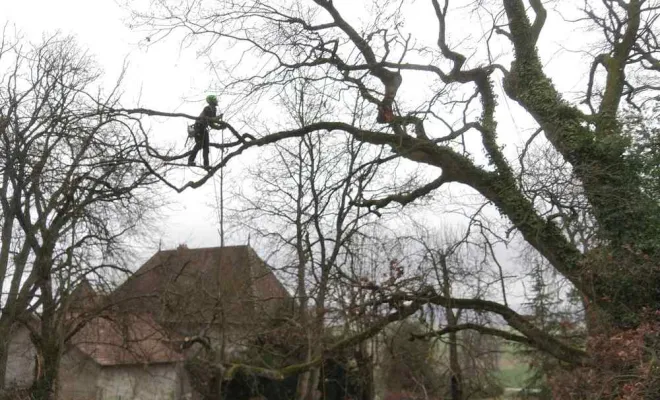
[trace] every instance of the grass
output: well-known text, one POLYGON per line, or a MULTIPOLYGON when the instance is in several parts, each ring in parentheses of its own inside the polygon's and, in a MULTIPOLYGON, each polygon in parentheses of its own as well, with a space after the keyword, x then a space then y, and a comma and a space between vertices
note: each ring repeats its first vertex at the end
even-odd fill
POLYGON ((506 368, 500 369, 495 375, 500 381, 503 387, 516 388, 520 388, 525 386, 527 380, 530 378, 531 374, 528 368, 525 364, 518 364, 516 365, 512 365, 506 368))
POLYGON ((524 387, 527 381, 531 376, 532 374, 525 360, 515 354, 515 348, 509 343, 504 343, 502 347, 502 352, 499 363, 499 370, 495 375, 500 381, 503 387, 516 388, 520 388, 524 387))
MULTIPOLYGON (((500 382, 502 387, 511 389, 516 388, 523 388, 528 384, 528 380, 533 377, 526 360, 515 354, 516 349, 511 343, 503 343, 499 363, 499 370, 494 375, 500 382)), ((519 399, 521 398, 518 392, 513 390, 507 390, 502 396, 492 400, 519 399)), ((537 397, 528 397, 532 399, 537 397)))

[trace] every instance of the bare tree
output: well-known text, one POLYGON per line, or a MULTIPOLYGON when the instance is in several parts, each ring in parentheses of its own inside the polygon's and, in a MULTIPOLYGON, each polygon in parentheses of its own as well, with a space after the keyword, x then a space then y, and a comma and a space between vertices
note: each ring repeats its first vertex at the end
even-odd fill
MULTIPOLYGON (((364 189, 374 178, 382 158, 382 151, 368 152, 362 144, 354 140, 327 140, 317 133, 312 133, 273 146, 270 156, 263 157, 264 163, 253 167, 249 175, 252 182, 250 195, 239 195, 242 204, 236 211, 233 220, 241 227, 255 233, 271 247, 285 267, 279 271, 283 277, 290 276, 289 283, 296 295, 296 324, 305 332, 304 345, 306 354, 299 362, 308 363, 321 358, 324 338, 328 335, 325 328, 335 317, 338 270, 351 257, 350 244, 361 236, 363 228, 374 221, 373 215, 355 204, 364 189)), ((324 95, 307 92, 305 82, 282 94, 282 100, 287 113, 301 128, 318 120, 332 111, 324 106, 324 95)), ((315 368, 299 377, 297 399, 313 399, 319 382, 319 368, 315 368)), ((356 108, 356 119, 361 115, 356 108)))
POLYGON ((420 224, 410 236, 403 236, 398 239, 407 244, 408 264, 416 265, 418 272, 413 275, 419 279, 423 277, 424 284, 435 288, 450 301, 439 307, 428 307, 420 317, 421 325, 413 332, 408 333, 408 340, 429 340, 442 342, 446 351, 435 360, 446 372, 442 383, 434 389, 444 391, 439 395, 458 400, 493 395, 499 386, 494 382, 491 372, 496 369, 496 358, 498 338, 509 339, 510 332, 501 329, 502 321, 477 311, 471 311, 454 306, 450 300, 459 295, 463 298, 483 299, 495 297, 501 298, 504 304, 508 304, 504 270, 493 248, 493 238, 489 238, 481 222, 474 220, 461 235, 447 231, 439 232, 420 224))
POLYGON ((125 262, 130 251, 127 240, 149 221, 150 213, 158 203, 151 186, 157 182, 139 156, 132 124, 102 111, 118 102, 119 86, 105 96, 98 86, 100 73, 89 56, 80 49, 72 38, 55 35, 44 39, 40 44, 32 45, 18 41, 2 52, 2 62, 8 57, 12 62, 2 75, 3 86, 0 90, 0 103, 8 106, 3 111, 3 127, 0 145, 2 180, 0 203, 2 207, 2 239, 0 253, 0 283, 3 287, 2 310, 0 317, 0 340, 6 345, 10 328, 20 322, 29 330, 38 355, 38 367, 31 396, 41 399, 53 398, 60 360, 66 343, 100 308, 92 307, 84 312, 72 313, 70 295, 77 285, 87 278, 100 284, 111 282, 113 271, 126 271, 125 262))
MULTIPOLYGON (((365 14, 353 19, 355 7, 324 0, 286 1, 275 4, 261 1, 213 3, 175 0, 159 2, 157 7, 134 11, 136 23, 153 28, 153 41, 181 31, 189 41, 206 40, 205 50, 212 56, 217 43, 231 44, 246 55, 227 68, 225 84, 247 107, 262 105, 256 100, 302 80, 335 83, 325 99, 337 107, 337 111, 303 127, 291 126, 278 131, 254 132, 255 140, 237 140, 225 145, 231 152, 202 179, 175 186, 179 191, 205 183, 213 173, 250 148, 320 132, 326 139, 339 133, 361 143, 389 147, 397 157, 428 168, 435 176, 413 188, 392 188, 393 194, 383 197, 365 195, 361 206, 381 208, 394 204, 407 205, 453 182, 479 193, 506 218, 510 231, 515 231, 579 291, 600 316, 601 327, 627 330, 641 322, 640 309, 658 309, 659 216, 658 202, 643 186, 643 169, 629 156, 630 144, 622 128, 621 111, 626 108, 637 110, 656 101, 658 63, 656 38, 659 4, 654 0, 583 2, 582 18, 567 26, 598 28, 599 44, 587 43, 583 50, 591 53, 589 76, 575 101, 559 91, 546 71, 538 49, 547 18, 552 15, 541 0, 511 0, 465 3, 434 0, 418 9, 404 2, 364 2, 365 14), (520 162, 503 150, 503 131, 498 125, 497 97, 513 100, 538 129, 527 137, 525 146, 542 138, 570 172, 575 191, 554 192, 562 185, 545 185, 540 197, 529 183, 554 172, 541 169, 537 178, 516 167, 520 162), (599 247, 587 251, 570 238, 574 204, 584 206, 582 219, 594 227, 599 247), (437 27, 430 46, 404 29, 404 13, 411 11, 432 16, 437 27), (375 128, 372 121, 354 120, 344 104, 367 103, 382 127, 375 128), (461 16, 475 22, 476 35, 457 39, 460 30, 452 31, 461 16), (508 67, 496 61, 493 54, 501 47, 512 61, 508 67), (477 20, 485 14, 490 20, 485 25, 477 20), (424 94, 412 99, 406 91, 424 94), (503 91, 498 93, 495 82, 502 82, 503 91)), ((418 308, 424 303, 483 311, 498 314, 522 334, 515 339, 529 342, 566 363, 577 365, 592 365, 589 354, 565 343, 520 316, 504 303, 478 299, 451 299, 431 287, 397 297, 418 308)), ((115 112, 149 114, 153 111, 125 109, 115 112)), ((168 159, 153 151, 154 159, 168 159)))

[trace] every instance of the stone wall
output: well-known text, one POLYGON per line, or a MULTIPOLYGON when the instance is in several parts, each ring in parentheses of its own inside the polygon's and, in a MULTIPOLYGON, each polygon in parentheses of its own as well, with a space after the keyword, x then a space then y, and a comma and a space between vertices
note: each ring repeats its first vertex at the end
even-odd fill
POLYGON ((186 383, 182 380, 179 366, 174 364, 153 364, 146 367, 140 365, 107 367, 102 368, 98 380, 99 393, 97 399, 102 400, 176 400, 183 399, 186 391, 186 383))
POLYGON ((99 390, 97 382, 101 369, 95 362, 86 355, 72 347, 63 357, 61 361, 58 379, 57 393, 59 400, 84 400, 97 399, 99 390))
MULTIPOLYGON (((99 366, 95 361, 75 348, 71 348, 62 357, 57 386, 57 399, 62 400, 186 400, 194 398, 185 372, 181 363, 139 365, 99 366)), ((20 326, 12 335, 9 347, 6 381, 8 386, 29 387, 33 381, 35 365, 35 350, 30 340, 28 330, 20 326)))
POLYGON ((28 330, 25 327, 17 326, 12 333, 10 342, 8 346, 8 355, 6 372, 5 376, 5 380, 7 387, 15 386, 22 387, 30 386, 33 381, 35 370, 35 363, 36 351, 30 339, 28 330))

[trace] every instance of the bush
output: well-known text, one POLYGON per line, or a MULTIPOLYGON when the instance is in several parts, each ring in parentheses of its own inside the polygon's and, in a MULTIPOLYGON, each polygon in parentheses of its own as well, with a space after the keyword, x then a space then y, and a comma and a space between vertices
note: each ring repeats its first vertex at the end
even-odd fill
POLYGON ((623 400, 644 399, 653 400, 660 399, 660 367, 657 360, 660 355, 660 324, 657 320, 644 322, 634 329, 620 330, 611 333, 592 336, 587 341, 588 352, 593 355, 594 367, 558 371, 549 379, 555 399, 569 399, 591 400, 602 399, 623 400))
POLYGON ((421 394, 425 391, 430 397, 441 397, 448 388, 448 377, 437 367, 440 363, 434 341, 428 340, 418 340, 410 341, 411 335, 424 333, 423 327, 412 322, 402 321, 385 333, 386 348, 383 366, 388 392, 397 393, 404 397, 415 398, 416 394, 421 394))

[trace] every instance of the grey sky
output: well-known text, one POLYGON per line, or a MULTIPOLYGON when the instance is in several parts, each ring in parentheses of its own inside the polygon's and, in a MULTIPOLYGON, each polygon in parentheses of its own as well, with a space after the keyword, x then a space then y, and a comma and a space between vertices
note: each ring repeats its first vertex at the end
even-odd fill
MULTIPOLYGON (((126 15, 113 0, 60 0, 56 1, 40 0, 3 1, 3 18, 15 27, 23 36, 36 41, 44 34, 58 31, 76 36, 81 45, 89 50, 105 73, 105 82, 109 85, 115 82, 126 59, 130 65, 124 86, 125 94, 122 101, 127 106, 143 105, 155 109, 197 114, 203 106, 203 98, 211 81, 202 64, 196 60, 194 52, 179 49, 175 44, 157 45, 146 49, 138 47, 138 42, 146 36, 142 33, 131 32, 122 20, 126 15), (195 98, 199 101, 185 101, 195 98)), ((152 238, 153 242, 143 244, 147 253, 151 253, 161 239, 165 248, 186 242, 191 247, 219 245, 215 211, 207 205, 215 203, 213 183, 203 188, 179 194, 167 191, 172 202, 162 223, 162 236, 152 238)), ((184 145, 186 121, 157 119, 153 131, 163 142, 174 143, 182 150, 184 145)), ((192 179, 191 171, 185 169, 183 178, 192 179)))
MULTIPOLYGON (((200 60, 192 49, 182 49, 177 41, 167 41, 145 48, 138 45, 148 33, 130 31, 125 22, 127 15, 113 0, 29 0, 15 1, 3 0, 3 18, 16 26, 21 33, 34 40, 38 40, 44 32, 61 32, 74 34, 82 46, 88 48, 105 72, 106 83, 112 84, 119 75, 125 60, 129 62, 128 74, 123 86, 126 93, 122 100, 126 107, 143 106, 164 111, 197 114, 203 105, 203 99, 214 78, 206 68, 206 60, 200 60)), ((217 246, 219 241, 216 211, 210 205, 214 203, 216 186, 211 182, 202 188, 178 194, 168 191, 171 205, 163 216, 161 224, 161 234, 148 243, 141 244, 144 248, 144 254, 151 254, 161 240, 165 248, 186 242, 190 247, 217 246)), ((576 37, 586 41, 584 34, 567 29, 557 14, 551 13, 538 46, 549 73, 560 91, 570 94, 583 80, 588 68, 581 53, 566 50, 566 46, 577 46, 576 37)), ((517 149, 529 134, 531 119, 518 111, 517 106, 505 98, 500 98, 498 117, 500 136, 509 157, 515 157, 517 149)), ((415 2, 410 9, 409 20, 415 21, 405 27, 416 35, 429 41, 430 46, 436 41, 437 22, 425 2, 415 2)), ((183 151, 184 147, 186 120, 150 119, 152 131, 163 143, 173 143, 183 151)), ((471 30, 461 21, 451 19, 448 31, 460 35, 471 30)), ((578 1, 562 1, 566 15, 573 14, 578 1)), ((193 179, 195 174, 189 169, 181 169, 181 179, 193 179)), ((500 62, 508 67, 510 58, 504 55, 500 62)), ((249 154, 239 161, 244 164, 252 161, 249 154)), ((241 164, 235 164, 230 167, 234 172, 241 169, 241 164)), ((488 15, 476 15, 474 19, 488 19, 488 15)), ((243 180, 228 180, 229 184, 237 184, 243 180)), ((236 244, 235 238, 229 237, 228 244, 236 244)), ((220 109, 227 105, 220 98, 220 109)), ((217 141, 219 133, 212 133, 217 141)), ((409 85, 413 89, 421 85, 409 85)))

